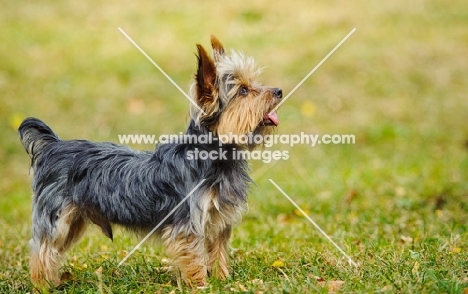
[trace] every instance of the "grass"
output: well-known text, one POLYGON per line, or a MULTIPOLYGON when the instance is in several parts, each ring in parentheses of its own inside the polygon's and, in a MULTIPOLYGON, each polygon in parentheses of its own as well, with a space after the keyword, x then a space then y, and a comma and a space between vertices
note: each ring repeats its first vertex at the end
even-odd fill
MULTIPOLYGON (((468 162, 467 85, 468 11, 463 1, 455 0, 445 4, 433 0, 378 2, 368 0, 313 3, 304 0, 291 3, 254 0, 247 2, 212 3, 201 1, 192 3, 166 2, 139 3, 116 1, 110 6, 107 2, 5 1, 0 12, 0 137, 0 289, 0 293, 25 293, 34 291, 28 277, 28 240, 30 236, 30 183, 27 158, 16 135, 16 126, 26 115, 42 118, 64 139, 77 138, 117 142, 119 134, 173 134, 184 130, 188 120, 188 102, 128 41, 116 28, 121 27, 186 91, 195 68, 195 43, 208 44, 210 34, 215 34, 226 46, 241 50, 253 56, 261 66, 267 66, 261 79, 267 84, 281 86, 286 94, 353 28, 358 30, 291 97, 281 108, 279 134, 355 134, 355 145, 277 146, 273 148, 289 151, 289 160, 264 164, 259 161, 251 161, 256 185, 252 187, 249 201, 250 209, 233 234, 232 277, 224 282, 212 281, 206 291, 178 287, 173 275, 159 271, 166 257, 161 247, 146 244, 121 267, 116 264, 140 239, 117 232, 113 244, 93 228, 68 255, 63 268, 71 274, 70 282, 50 292, 80 293, 111 292, 201 293, 222 292, 277 293, 344 292, 461 293, 468 288, 468 162), (360 265, 354 269, 269 182, 271 177, 360 265)), ((151 149, 141 145, 134 148, 151 149)))

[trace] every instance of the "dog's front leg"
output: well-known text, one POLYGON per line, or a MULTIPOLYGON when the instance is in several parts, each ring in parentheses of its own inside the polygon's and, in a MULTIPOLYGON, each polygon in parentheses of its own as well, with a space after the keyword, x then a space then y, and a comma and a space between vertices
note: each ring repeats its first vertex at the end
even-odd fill
POLYGON ((229 275, 229 259, 228 244, 231 234, 231 227, 227 226, 226 228, 217 234, 209 237, 206 241, 206 245, 208 256, 208 270, 211 276, 221 280, 225 280, 229 275))
POLYGON ((187 235, 181 234, 176 237, 171 237, 171 234, 165 234, 167 237, 164 242, 167 248, 168 252, 174 259, 174 265, 179 268, 182 280, 189 286, 206 286, 207 268, 207 258, 205 250, 204 236, 196 236, 192 234, 187 235))

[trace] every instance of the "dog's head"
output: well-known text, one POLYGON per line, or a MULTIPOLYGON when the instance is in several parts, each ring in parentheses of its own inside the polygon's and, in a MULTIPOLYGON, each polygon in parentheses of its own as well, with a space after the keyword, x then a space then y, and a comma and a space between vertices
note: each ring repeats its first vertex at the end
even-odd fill
POLYGON ((198 106, 191 105, 191 117, 199 127, 207 128, 217 136, 233 138, 250 134, 268 135, 279 122, 276 112, 272 111, 277 105, 282 97, 282 89, 274 87, 264 86, 257 80, 262 70, 256 64, 253 58, 246 56, 241 52, 232 51, 228 55, 222 45, 216 37, 212 36, 211 41, 213 52, 212 59, 201 45, 197 45, 198 51, 198 68, 191 89, 191 96, 198 106))

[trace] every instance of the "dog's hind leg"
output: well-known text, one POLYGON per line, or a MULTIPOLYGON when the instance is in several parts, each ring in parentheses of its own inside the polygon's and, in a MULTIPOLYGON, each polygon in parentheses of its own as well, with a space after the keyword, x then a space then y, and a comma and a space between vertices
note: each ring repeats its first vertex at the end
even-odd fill
POLYGON ((37 211, 33 214, 33 237, 31 240, 31 257, 30 261, 31 277, 33 283, 46 286, 45 282, 57 285, 60 283, 59 270, 61 260, 64 253, 74 243, 80 239, 86 227, 86 222, 79 208, 73 205, 69 205, 64 207, 54 215, 50 215, 44 216, 44 212, 41 213, 37 211))

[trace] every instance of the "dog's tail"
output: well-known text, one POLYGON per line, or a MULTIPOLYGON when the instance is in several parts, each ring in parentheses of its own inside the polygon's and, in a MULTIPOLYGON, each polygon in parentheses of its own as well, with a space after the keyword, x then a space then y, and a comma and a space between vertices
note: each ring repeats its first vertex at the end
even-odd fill
POLYGON ((25 149, 27 153, 31 156, 32 162, 34 164, 36 156, 43 152, 45 147, 54 142, 60 141, 60 139, 45 123, 40 120, 36 118, 26 118, 21 124, 18 130, 20 138, 25 149))

